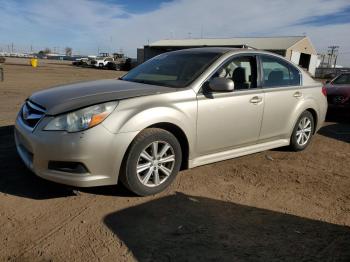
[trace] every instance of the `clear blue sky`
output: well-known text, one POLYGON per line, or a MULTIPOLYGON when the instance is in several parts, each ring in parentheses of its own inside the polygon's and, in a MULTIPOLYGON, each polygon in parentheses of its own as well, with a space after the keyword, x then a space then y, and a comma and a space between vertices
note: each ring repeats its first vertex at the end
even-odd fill
POLYGON ((273 1, 269 0, 247 0, 243 1, 223 0, 107 0, 62 0, 58 1, 42 0, 0 0, 0 50, 6 51, 13 43, 16 50, 21 51, 38 50, 46 47, 62 52, 66 46, 73 47, 73 53, 79 54, 96 54, 97 50, 109 52, 122 50, 131 56, 136 56, 136 48, 153 41, 169 38, 210 37, 265 36, 308 35, 319 52, 323 52, 331 45, 340 45, 340 56, 339 63, 350 66, 350 0, 296 0, 292 1, 286 0, 273 1))

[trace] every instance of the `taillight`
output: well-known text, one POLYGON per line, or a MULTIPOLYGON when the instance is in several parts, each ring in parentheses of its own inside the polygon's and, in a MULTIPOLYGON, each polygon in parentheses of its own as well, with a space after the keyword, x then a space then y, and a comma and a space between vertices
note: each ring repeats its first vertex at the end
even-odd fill
POLYGON ((326 87, 323 86, 322 88, 322 92, 324 96, 327 96, 327 92, 326 87))

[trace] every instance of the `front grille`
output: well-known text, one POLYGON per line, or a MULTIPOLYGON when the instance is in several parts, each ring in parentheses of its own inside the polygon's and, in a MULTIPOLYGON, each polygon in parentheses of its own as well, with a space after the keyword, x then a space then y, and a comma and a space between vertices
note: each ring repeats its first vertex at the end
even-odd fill
POLYGON ((23 105, 21 114, 21 118, 24 123, 28 126, 32 128, 33 128, 37 125, 40 120, 45 114, 45 109, 42 107, 28 100, 27 100, 25 104, 23 105))

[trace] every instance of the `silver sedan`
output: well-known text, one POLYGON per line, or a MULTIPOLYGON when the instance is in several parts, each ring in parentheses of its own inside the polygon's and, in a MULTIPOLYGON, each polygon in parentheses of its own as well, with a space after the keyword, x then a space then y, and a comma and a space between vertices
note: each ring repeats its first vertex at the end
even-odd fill
POLYGON ((308 146, 314 133, 322 126, 327 108, 325 89, 301 69, 278 55, 256 50, 221 48, 199 48, 166 53, 158 56, 133 69, 120 79, 86 82, 56 87, 35 93, 26 100, 17 117, 15 132, 17 150, 25 164, 39 176, 56 182, 83 187, 116 184, 120 181, 129 189, 139 195, 155 194, 163 190, 172 182, 179 170, 190 168, 278 147, 288 146, 295 151, 303 150, 308 146))

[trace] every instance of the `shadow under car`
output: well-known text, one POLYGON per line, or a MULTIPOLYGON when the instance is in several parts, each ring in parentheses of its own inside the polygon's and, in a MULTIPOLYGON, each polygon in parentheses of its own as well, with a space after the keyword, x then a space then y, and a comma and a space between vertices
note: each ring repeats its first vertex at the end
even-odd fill
POLYGON ((116 234, 126 245, 138 261, 350 261, 350 229, 346 227, 277 212, 212 199, 181 194, 177 194, 168 196, 110 214, 105 217, 104 222, 110 230, 116 234))

